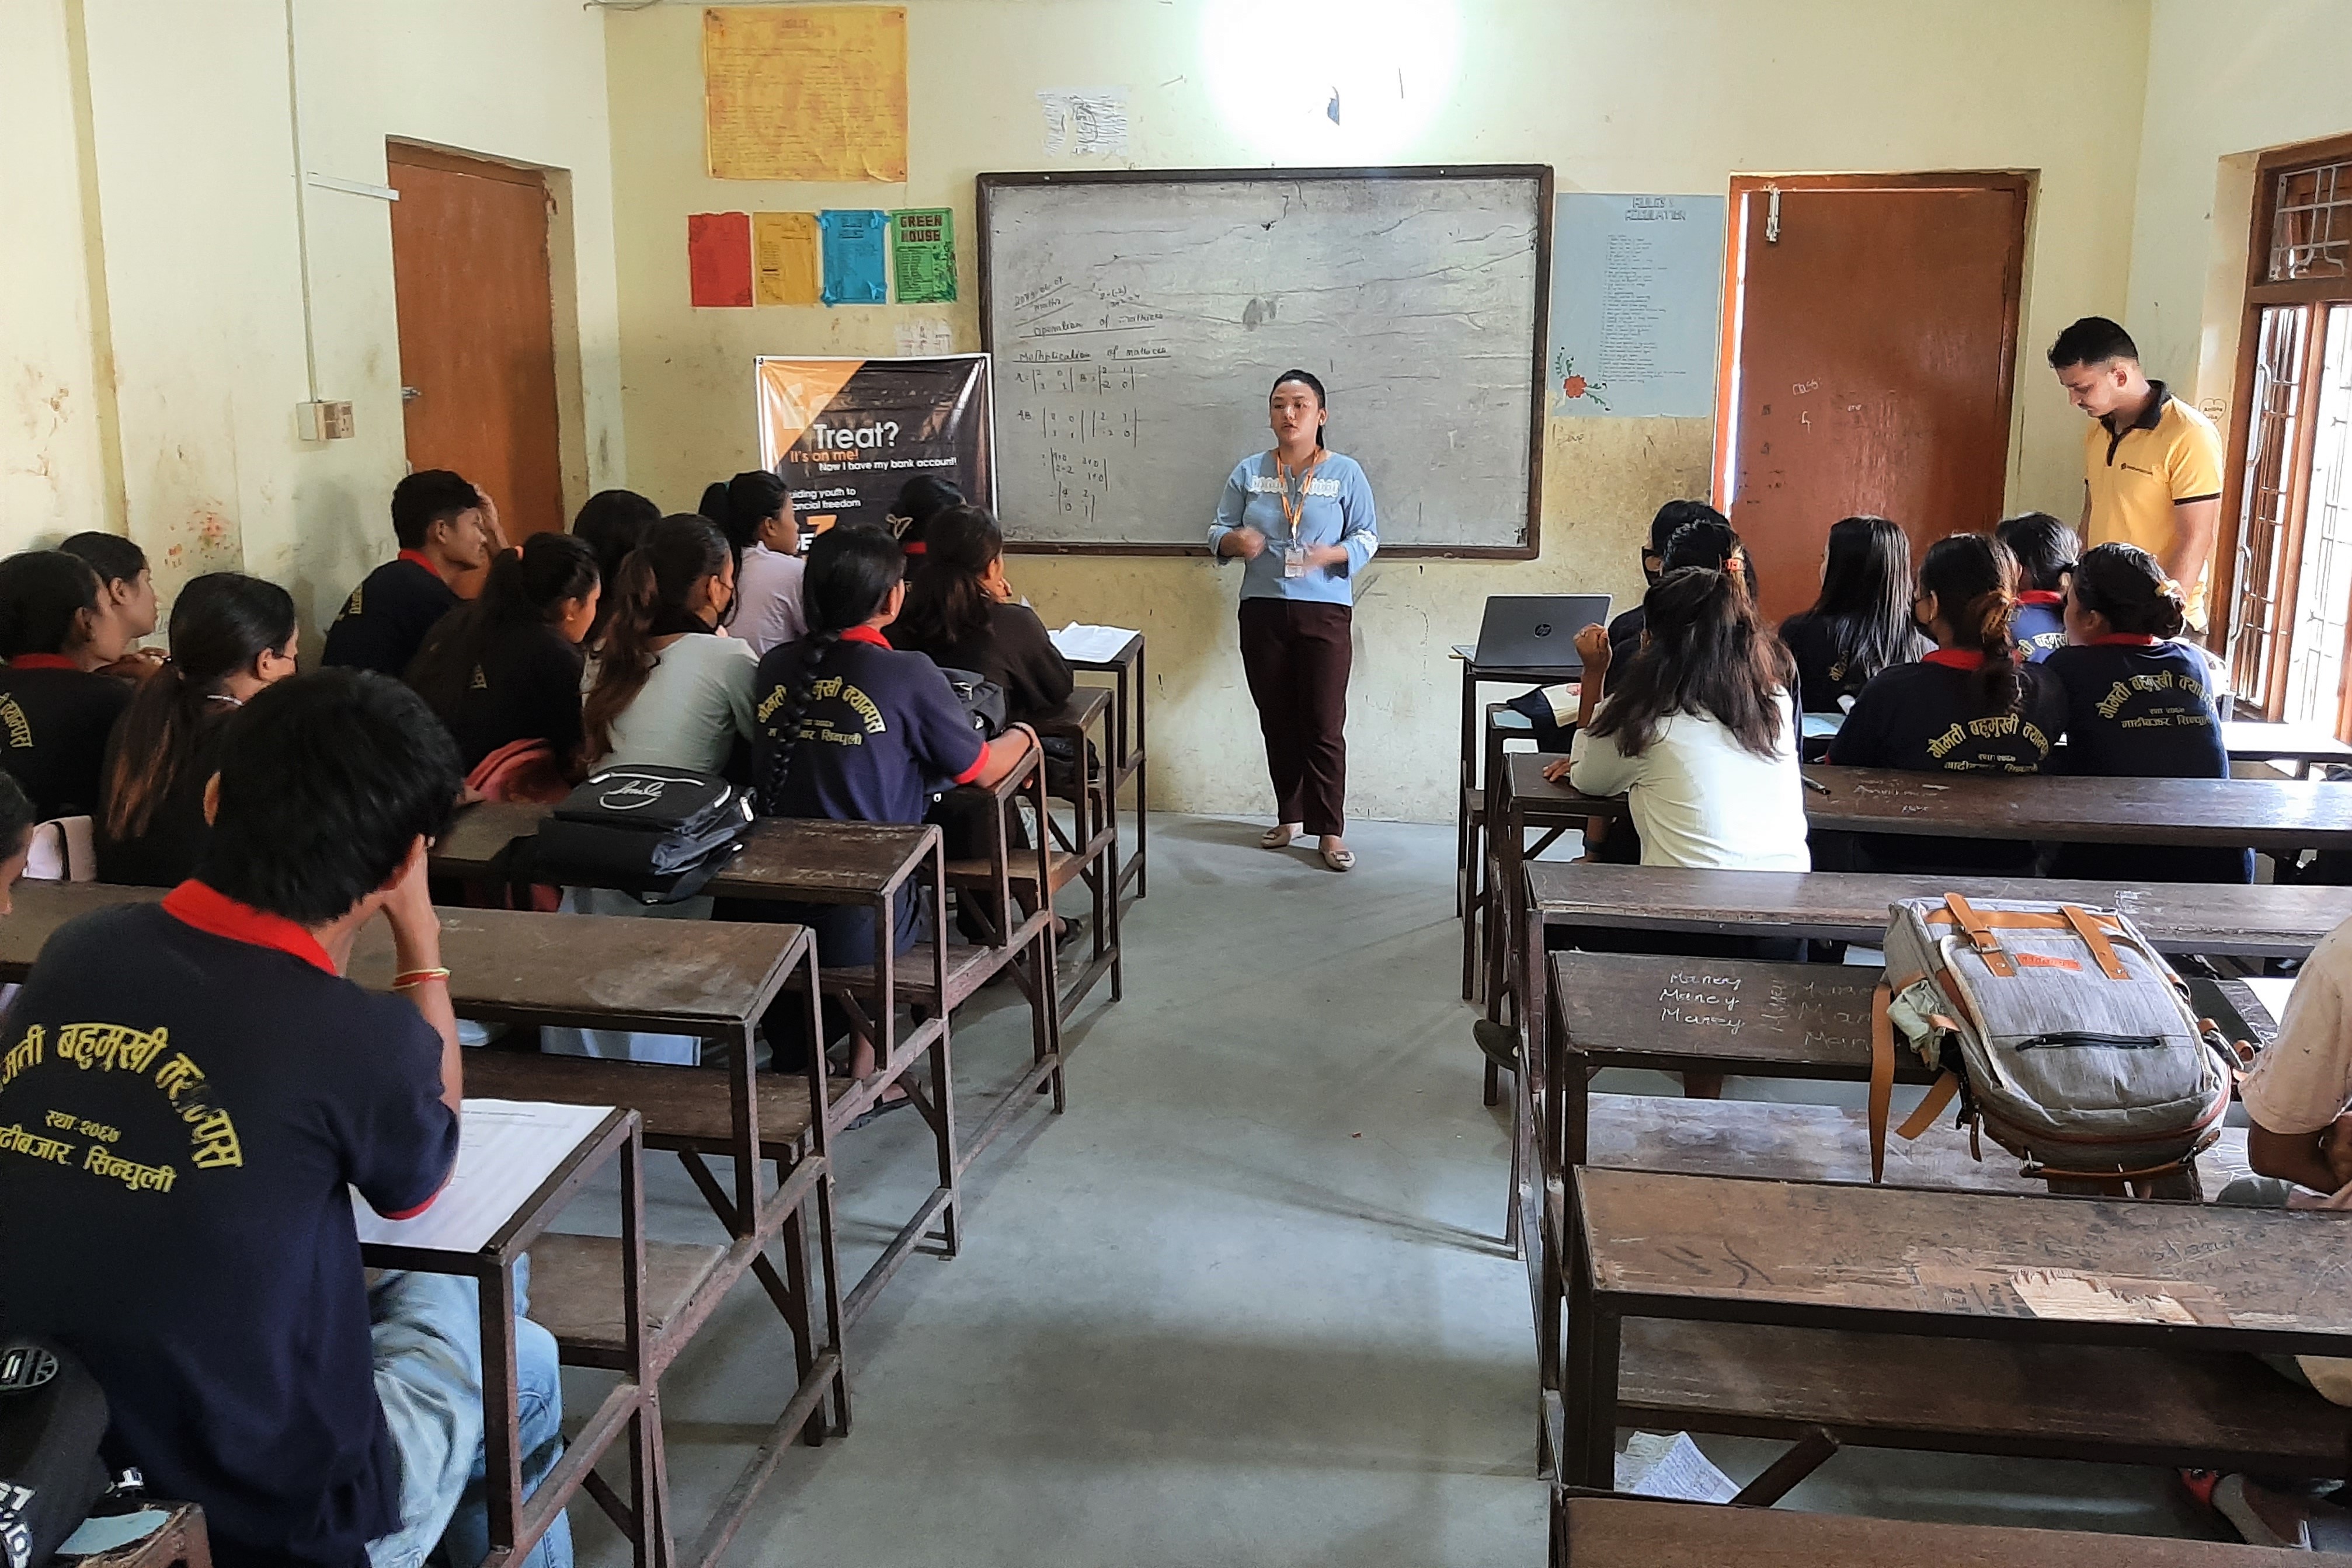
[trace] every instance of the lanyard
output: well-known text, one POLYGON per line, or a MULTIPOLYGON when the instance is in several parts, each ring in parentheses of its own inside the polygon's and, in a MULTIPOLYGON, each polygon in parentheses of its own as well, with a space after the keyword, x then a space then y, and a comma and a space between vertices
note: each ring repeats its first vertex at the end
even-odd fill
POLYGON ((1324 455, 1319 449, 1316 455, 1306 466, 1296 473, 1297 486, 1295 494, 1289 483, 1294 476, 1276 452, 1277 499, 1291 539, 1295 542, 1298 539, 1298 525, 1303 513, 1307 486, 1324 455))

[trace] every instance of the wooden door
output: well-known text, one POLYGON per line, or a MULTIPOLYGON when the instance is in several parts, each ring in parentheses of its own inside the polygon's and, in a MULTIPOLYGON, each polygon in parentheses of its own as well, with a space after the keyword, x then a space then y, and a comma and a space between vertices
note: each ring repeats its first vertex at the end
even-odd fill
POLYGON ((2022 175, 1741 177, 1731 187, 1723 362, 1717 394, 1715 501, 1732 519, 1757 566, 1764 610, 1774 621, 1807 607, 1817 594, 1827 528, 1843 516, 1876 513, 1902 523, 1918 551, 1948 533, 1988 528, 2001 517, 2011 423, 2027 186, 2022 175))
POLYGON ((538 172, 394 143, 387 151, 391 183, 401 196, 390 208, 407 459, 413 469, 448 468, 466 476, 493 497, 509 538, 564 528, 545 185, 538 172))

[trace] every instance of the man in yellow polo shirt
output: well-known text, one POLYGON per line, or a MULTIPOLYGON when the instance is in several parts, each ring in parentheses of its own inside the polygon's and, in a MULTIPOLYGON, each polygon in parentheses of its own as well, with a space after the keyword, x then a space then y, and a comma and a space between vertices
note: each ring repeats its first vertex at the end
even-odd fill
POLYGON ((2134 341, 2118 322, 2093 316, 2076 321, 2061 334, 2049 350, 2048 361, 2073 403, 2093 418, 2085 441, 2086 478, 2083 533, 2086 546, 2122 541, 2147 549, 2185 591, 2190 624, 2204 629, 2208 569, 2218 529, 2225 448, 2210 420, 2144 375, 2134 341))

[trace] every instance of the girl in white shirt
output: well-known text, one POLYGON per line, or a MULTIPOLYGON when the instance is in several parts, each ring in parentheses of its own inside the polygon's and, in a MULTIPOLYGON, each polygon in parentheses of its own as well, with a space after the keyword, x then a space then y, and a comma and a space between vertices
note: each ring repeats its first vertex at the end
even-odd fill
MULTIPOLYGON (((747 644, 719 630, 732 603, 734 582, 732 553, 719 528, 704 517, 683 513, 656 522, 622 564, 612 590, 616 601, 583 708, 583 759, 589 770, 611 765, 657 765, 717 775, 727 770, 739 740, 748 745, 754 733, 752 694, 757 658, 747 644)), ((559 1053, 692 1065, 698 1061, 699 1041, 691 1036, 550 1028, 542 1030, 542 1049, 559 1053)), ((568 912, 705 920, 714 906, 709 896, 648 907, 623 892, 567 887, 563 906, 568 912)))
POLYGON ((1593 796, 1625 794, 1642 841, 1643 865, 1691 868, 1803 872, 1811 869, 1793 701, 1794 664, 1785 647, 1759 622, 1741 580, 1725 572, 1692 568, 1667 573, 1644 597, 1646 625, 1641 648, 1613 674, 1605 632, 1591 627, 1577 640, 1583 661, 1579 725, 1569 759, 1549 765, 1545 774, 1593 796), (1604 703, 1595 697, 1605 679, 1611 693, 1604 703))
POLYGON ((800 534, 787 486, 774 472, 749 470, 707 486, 698 509, 725 533, 734 556, 737 592, 728 628, 760 658, 773 647, 800 640, 805 633, 803 591, 803 563, 799 556, 800 534))

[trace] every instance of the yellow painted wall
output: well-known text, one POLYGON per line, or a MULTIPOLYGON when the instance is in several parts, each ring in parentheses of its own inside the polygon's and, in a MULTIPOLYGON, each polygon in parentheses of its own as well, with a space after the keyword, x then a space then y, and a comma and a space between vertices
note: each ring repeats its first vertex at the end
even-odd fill
MULTIPOLYGON (((960 350, 979 348, 972 293, 972 176, 1044 166, 1039 89, 1128 87, 1136 167, 1485 161, 1551 162, 1563 190, 1721 193, 1732 172, 2018 168, 2037 172, 2010 501, 2069 511, 2079 487, 2079 419, 2039 371, 2037 346, 2074 316, 2124 306, 2147 26, 2146 0, 1981 0, 1945 6, 1845 0, 1759 5, 1741 0, 1461 0, 1268 5, 1201 0, 909 0, 910 179, 905 186, 776 184, 709 181, 702 165, 698 6, 666 5, 606 18, 630 482, 669 507, 689 507, 703 482, 756 462, 748 368, 757 352, 894 353, 896 321, 938 307, 692 310, 688 304, 684 219, 692 211, 950 204, 955 208, 966 298, 947 310, 960 350), (1459 68, 1423 129, 1393 146, 1308 121, 1268 145, 1263 120, 1226 110, 1251 89, 1221 89, 1234 69, 1286 58, 1312 77, 1319 58, 1357 49, 1382 14, 1402 10, 1419 18, 1405 60, 1423 77, 1454 47, 1459 68), (1327 17, 1303 47, 1284 47, 1263 29, 1312 13, 1327 17)), ((1351 709, 1351 809, 1363 817, 1437 819, 1452 815, 1458 679, 1446 645, 1473 638, 1487 594, 1584 589, 1637 592, 1634 544, 1659 501, 1704 490, 1711 431, 1701 421, 1555 421, 1546 448, 1541 559, 1522 564, 1377 561, 1359 598, 1351 709)), ((1151 639, 1155 803, 1209 810, 1263 810, 1266 793, 1255 727, 1232 644, 1235 577, 1200 559, 1021 558, 1013 575, 1051 624, 1076 618, 1142 627, 1151 639)), ((1200 476, 1204 524, 1224 476, 1200 476)))
POLYGON ((567 488, 578 498, 619 476, 621 411, 603 22, 571 0, 5 0, 0 24, 9 89, 0 95, 0 547, 14 549, 87 527, 125 528, 147 549, 167 587, 198 570, 238 566, 287 582, 314 625, 393 545, 385 502, 404 465, 387 204, 317 187, 306 191, 320 396, 355 403, 356 438, 317 444, 299 439, 295 406, 308 396, 287 37, 290 13, 298 39, 304 162, 321 174, 381 184, 388 137, 559 169, 559 336, 573 360, 567 434, 567 488))
POLYGON ((2352 96, 2346 89, 2346 66, 2352 61, 2352 8, 2336 0, 2155 0, 2136 204, 2127 325, 2154 373, 2173 373, 2217 419, 2231 400, 2253 190, 2253 156, 2272 147, 2352 133, 2352 96))

